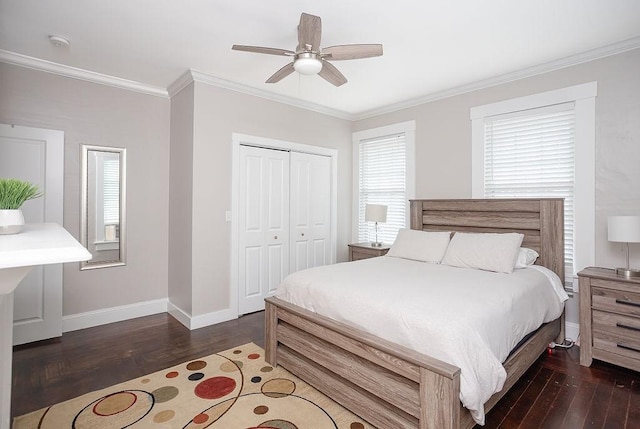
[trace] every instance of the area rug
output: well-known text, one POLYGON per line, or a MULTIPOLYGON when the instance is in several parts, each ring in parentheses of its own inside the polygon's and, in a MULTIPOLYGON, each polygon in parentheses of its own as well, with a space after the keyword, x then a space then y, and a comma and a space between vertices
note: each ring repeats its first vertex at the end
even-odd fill
POLYGON ((277 429, 328 428, 351 429, 374 429, 370 425, 280 367, 274 368, 264 361, 264 350, 252 343, 186 363, 76 398, 15 418, 12 429, 49 429, 72 428, 80 429, 139 428, 200 428, 251 429, 266 428, 277 429))

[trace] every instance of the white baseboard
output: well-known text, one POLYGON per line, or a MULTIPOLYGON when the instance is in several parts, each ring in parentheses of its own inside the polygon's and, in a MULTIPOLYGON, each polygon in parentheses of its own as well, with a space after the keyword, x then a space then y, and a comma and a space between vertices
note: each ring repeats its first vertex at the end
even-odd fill
POLYGON ((571 322, 565 322, 565 337, 574 340, 572 341, 576 341, 578 340, 579 332, 579 324, 571 322))
POLYGON ((231 311, 231 309, 226 309, 215 312, 210 313, 203 315, 192 317, 191 322, 191 329, 196 329, 239 318, 236 311, 231 311))
POLYGON ((181 309, 170 302, 168 302, 167 307, 167 312, 173 317, 190 330, 191 316, 189 315, 181 309))
POLYGON ((227 309, 201 315, 197 316, 191 316, 189 315, 181 309, 170 302, 167 302, 167 312, 186 327, 191 330, 200 328, 235 319, 238 317, 237 312, 227 309))
POLYGON ((168 298, 160 299, 104 309, 82 313, 67 316, 63 316, 62 327, 62 332, 68 332, 102 325, 159 313, 167 312, 168 302, 168 298))
POLYGON ((165 298, 163 299, 155 300, 98 310, 94 311, 64 316, 62 322, 62 332, 68 332, 136 318, 160 313, 167 312, 186 327, 192 330, 238 318, 237 312, 227 309, 198 316, 191 316, 165 298))
MULTIPOLYGON (((192 330, 235 319, 238 317, 237 313, 229 309, 222 310, 194 317, 189 315, 181 309, 165 299, 156 300, 82 313, 63 317, 62 332, 68 332, 150 315, 167 312, 187 328, 192 330)), ((565 337, 577 341, 579 334, 579 324, 571 322, 565 322, 565 337)))

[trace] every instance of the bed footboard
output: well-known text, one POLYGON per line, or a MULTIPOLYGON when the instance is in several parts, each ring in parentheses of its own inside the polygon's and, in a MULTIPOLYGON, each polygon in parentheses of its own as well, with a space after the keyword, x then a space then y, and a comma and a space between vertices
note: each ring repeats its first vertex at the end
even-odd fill
MULTIPOLYGON (((265 325, 265 360, 273 366, 280 365, 375 426, 386 429, 399 428, 444 429, 472 428, 475 424, 469 412, 459 401, 460 371, 457 367, 398 345, 275 298, 267 298, 266 302, 265 325)), ((492 396, 485 405, 485 411, 489 411, 545 350, 547 345, 560 333, 560 318, 544 325, 503 363, 508 375, 503 389, 492 396)))
POLYGON ((325 394, 377 427, 388 428, 452 429, 460 427, 459 368, 397 345, 315 314, 274 298, 268 298, 266 302, 266 339, 265 358, 272 365, 281 365, 325 394))

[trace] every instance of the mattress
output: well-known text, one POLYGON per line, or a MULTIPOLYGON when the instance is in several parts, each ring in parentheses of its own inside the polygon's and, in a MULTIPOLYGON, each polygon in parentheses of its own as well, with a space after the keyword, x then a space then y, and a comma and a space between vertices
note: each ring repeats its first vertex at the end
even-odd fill
POLYGON ((460 401, 470 412, 477 423, 484 424, 484 404, 490 396, 502 389, 507 375, 502 363, 519 341, 544 323, 557 319, 562 313, 567 296, 558 277, 545 267, 532 266, 507 274, 421 262, 400 258, 386 256, 308 269, 290 274, 276 290, 276 297, 311 311, 358 328, 385 339, 454 365, 461 369, 460 388, 460 401))

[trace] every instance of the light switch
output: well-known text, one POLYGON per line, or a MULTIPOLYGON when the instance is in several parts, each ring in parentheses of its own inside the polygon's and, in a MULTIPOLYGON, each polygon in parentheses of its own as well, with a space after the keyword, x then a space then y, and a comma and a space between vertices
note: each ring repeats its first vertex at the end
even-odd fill
POLYGON ((227 222, 231 222, 232 218, 231 217, 231 211, 229 210, 228 209, 225 213, 225 221, 227 222))

